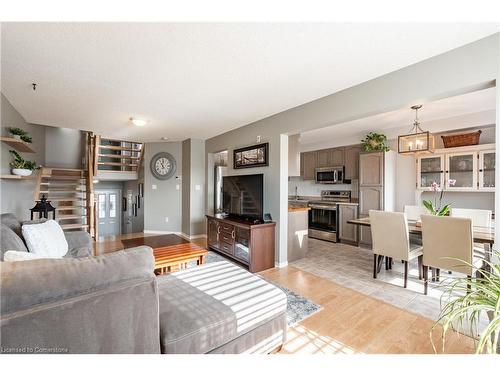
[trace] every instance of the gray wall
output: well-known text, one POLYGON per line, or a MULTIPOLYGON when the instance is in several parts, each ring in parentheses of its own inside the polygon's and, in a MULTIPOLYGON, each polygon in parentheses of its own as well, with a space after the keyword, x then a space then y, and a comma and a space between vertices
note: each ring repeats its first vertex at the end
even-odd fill
POLYGON ((182 142, 182 153, 183 157, 182 178, 182 233, 190 237, 204 235, 206 231, 205 219, 204 215, 205 211, 205 141, 196 139, 189 139, 182 142))
MULTIPOLYGON (((212 138, 206 141, 206 153, 213 153, 225 149, 229 149, 229 174, 244 173, 264 173, 265 183, 264 189, 265 201, 265 211, 271 213, 282 233, 276 236, 278 262, 282 263, 286 262, 286 225, 280 228, 279 224, 282 214, 284 223, 287 214, 284 209, 288 194, 288 183, 280 184, 280 134, 295 134, 299 132, 316 129, 402 108, 415 100, 434 100, 492 86, 498 74, 499 54, 499 33, 489 37, 388 74, 306 104, 291 109, 212 138), (254 143, 257 135, 262 136, 262 142, 270 142, 270 167, 235 172, 232 168, 232 149, 254 143)), ((212 186, 212 181, 207 180, 207 186, 212 186)), ((213 203, 209 199, 207 208, 213 203)))
POLYGON ((72 129, 52 127, 47 126, 45 132, 45 140, 46 144, 45 153, 45 164, 50 167, 61 168, 81 169, 83 164, 82 158, 84 154, 86 138, 83 132, 72 129))
POLYGON ((182 146, 181 142, 157 142, 145 144, 144 167, 145 165, 144 176, 145 189, 144 208, 144 230, 156 232, 172 232, 179 233, 182 229, 182 206, 181 202, 182 194, 181 180, 176 178, 175 176, 165 181, 157 180, 151 173, 149 166, 151 160, 154 155, 159 152, 169 152, 176 159, 177 167, 176 176, 180 176, 182 172, 182 146), (169 217, 168 223, 164 218, 169 217), (153 185, 156 185, 157 189, 153 189, 153 185))
MULTIPOLYGON (((21 219, 29 219, 29 209, 33 207, 33 198, 35 187, 35 180, 8 180, 2 179, 0 183, 1 197, 1 202, 0 213, 6 213, 11 212, 21 219)), ((20 153, 27 160, 35 160, 39 165, 45 163, 45 129, 41 126, 28 124, 24 119, 10 103, 2 93, 1 96, 1 130, 2 136, 9 136, 8 127, 19 127, 29 132, 33 139, 32 146, 37 153, 20 153)), ((0 143, 1 157, 0 163, 1 169, 1 174, 11 174, 9 164, 12 158, 9 152, 10 148, 5 143, 0 143)))

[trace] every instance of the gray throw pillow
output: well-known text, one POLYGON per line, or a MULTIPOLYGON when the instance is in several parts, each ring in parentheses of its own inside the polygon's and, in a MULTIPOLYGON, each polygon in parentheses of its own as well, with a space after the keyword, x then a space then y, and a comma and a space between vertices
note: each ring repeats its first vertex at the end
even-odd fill
POLYGON ((1 224, 0 235, 0 253, 1 261, 3 261, 3 256, 5 252, 11 250, 28 252, 27 248, 24 243, 18 235, 11 229, 5 224, 1 224))

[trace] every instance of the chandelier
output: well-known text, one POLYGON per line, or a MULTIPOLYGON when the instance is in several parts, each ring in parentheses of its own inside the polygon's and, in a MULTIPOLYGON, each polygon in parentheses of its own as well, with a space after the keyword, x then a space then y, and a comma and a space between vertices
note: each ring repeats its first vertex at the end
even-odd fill
POLYGON ((402 154, 406 154, 429 153, 433 151, 434 147, 434 138, 429 131, 423 131, 421 127, 418 118, 418 110, 422 108, 422 105, 415 105, 410 108, 415 111, 415 119, 411 128, 409 134, 403 135, 398 136, 398 153, 402 154))

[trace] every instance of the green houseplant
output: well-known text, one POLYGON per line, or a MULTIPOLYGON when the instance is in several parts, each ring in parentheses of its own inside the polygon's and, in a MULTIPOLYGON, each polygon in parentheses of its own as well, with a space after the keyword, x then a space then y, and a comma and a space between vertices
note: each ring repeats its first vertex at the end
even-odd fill
POLYGON ((12 169, 12 173, 15 175, 24 176, 28 176, 32 174, 33 170, 41 168, 37 166, 36 162, 23 159, 21 155, 17 152, 11 149, 10 152, 15 159, 9 164, 12 169))
MULTIPOLYGON (((434 200, 423 200, 423 204, 425 208, 429 211, 429 214, 439 216, 448 216, 451 208, 451 204, 443 204, 444 190, 440 187, 438 183, 434 181, 431 185, 431 190, 435 193, 434 200)), ((448 182, 450 186, 455 186, 456 180, 450 179, 448 182)))
MULTIPOLYGON (((463 327, 463 322, 468 321, 470 334, 473 338, 477 336, 479 318, 481 313, 486 313, 489 319, 489 325, 479 333, 479 338, 476 343, 476 353, 499 353, 500 345, 499 339, 500 331, 500 264, 486 260, 486 269, 478 269, 464 261, 455 259, 459 262, 467 265, 477 272, 480 277, 467 278, 467 277, 443 281, 441 285, 444 290, 441 300, 441 314, 431 330, 431 339, 434 350, 436 350, 432 337, 432 332, 439 324, 443 327, 441 336, 442 344, 444 350, 446 333, 451 328, 463 327)), ((500 251, 494 251, 494 256, 500 260, 500 251)))
POLYGON ((32 138, 28 132, 23 129, 19 128, 11 127, 9 128, 9 132, 14 138, 23 140, 23 141, 28 143, 32 143, 32 138))
POLYGON ((365 140, 361 140, 363 151, 369 152, 372 151, 384 151, 386 152, 390 150, 390 148, 384 144, 387 140, 387 137, 383 134, 371 132, 366 135, 365 140))

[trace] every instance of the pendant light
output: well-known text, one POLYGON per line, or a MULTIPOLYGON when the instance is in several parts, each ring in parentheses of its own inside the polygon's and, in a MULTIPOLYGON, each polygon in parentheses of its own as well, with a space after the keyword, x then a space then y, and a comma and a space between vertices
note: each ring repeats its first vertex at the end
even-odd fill
POLYGON ((415 111, 415 119, 411 128, 409 134, 403 135, 398 136, 398 153, 403 154, 431 153, 434 148, 434 138, 429 131, 423 131, 421 127, 418 118, 418 110, 422 108, 422 105, 415 105, 410 108, 415 111))

